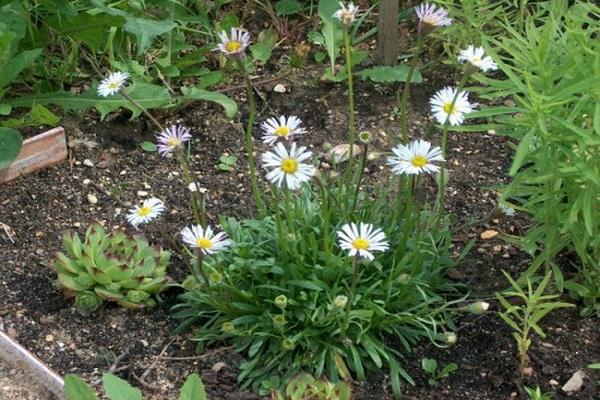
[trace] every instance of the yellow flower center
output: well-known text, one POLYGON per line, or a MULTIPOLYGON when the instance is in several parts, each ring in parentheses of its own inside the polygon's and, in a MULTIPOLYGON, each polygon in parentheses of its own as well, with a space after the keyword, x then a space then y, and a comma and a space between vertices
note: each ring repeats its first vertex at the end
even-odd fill
POLYGON ((234 53, 239 51, 241 49, 242 45, 243 44, 237 41, 229 41, 225 46, 226 50, 230 53, 234 53))
POLYGON ((281 162, 281 169, 286 172, 286 173, 291 174, 295 173, 298 169, 298 161, 295 159, 293 159, 289 158, 291 159, 286 159, 281 162))
POLYGON ((281 126, 277 128, 276 127, 274 134, 275 132, 275 135, 283 137, 287 137, 288 136, 290 132, 290 128, 286 126, 281 126))
POLYGON ((113 81, 108 83, 108 87, 111 89, 117 89, 119 88, 119 84, 120 83, 116 82, 113 81))
POLYGON ((426 157, 421 155, 417 155, 412 158, 411 162, 414 167, 420 168, 426 165, 428 161, 426 157))
POLYGON ((213 245, 211 240, 205 237, 201 237, 197 239, 196 240, 196 244, 199 248, 206 249, 210 249, 213 245))
POLYGON ((481 57, 477 56, 475 56, 471 58, 470 62, 474 65, 478 66, 482 61, 481 57))
POLYGON ((167 145, 171 147, 175 147, 181 144, 181 141, 178 139, 174 137, 168 138, 167 145))
POLYGON ((456 112, 455 106, 453 106, 452 102, 448 102, 443 105, 443 111, 447 114, 452 114, 456 112))
POLYGON ((367 250, 369 247, 369 241, 366 239, 362 237, 359 237, 352 242, 353 247, 359 250, 367 250))
POLYGON ((142 217, 144 217, 148 216, 151 212, 152 211, 150 207, 146 206, 142 206, 138 211, 138 215, 142 217))

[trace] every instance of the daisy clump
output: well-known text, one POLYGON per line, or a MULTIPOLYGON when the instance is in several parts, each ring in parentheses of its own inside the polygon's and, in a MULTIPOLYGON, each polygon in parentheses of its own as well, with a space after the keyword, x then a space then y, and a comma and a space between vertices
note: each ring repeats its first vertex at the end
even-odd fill
POLYGON ((466 62, 483 72, 497 70, 498 67, 491 57, 485 55, 485 50, 481 47, 477 47, 470 45, 466 49, 461 51, 458 57, 458 62, 466 62))
POLYGON ((425 2, 416 7, 415 11, 419 20, 419 31, 422 31, 423 29, 430 30, 440 27, 448 26, 452 24, 452 19, 448 17, 448 13, 444 8, 425 2))
POLYGON ((399 175, 415 175, 425 173, 435 173, 440 170, 439 166, 432 163, 436 161, 444 161, 440 147, 431 148, 431 143, 424 140, 416 140, 406 145, 399 145, 392 149, 394 155, 388 158, 388 165, 390 165, 394 174, 399 175))
POLYGON ((307 132, 300 126, 302 122, 301 119, 295 116, 281 116, 278 118, 269 118, 260 125, 263 131, 262 141, 267 144, 272 145, 279 139, 291 140, 293 136, 304 134, 307 132))
POLYGON ((97 92, 99 96, 106 97, 116 94, 122 90, 127 82, 129 75, 127 72, 115 72, 109 74, 106 78, 102 80, 98 87, 97 92))
POLYGON ((190 133, 190 129, 184 126, 178 125, 173 125, 157 135, 157 146, 159 154, 166 157, 170 157, 175 150, 182 148, 183 144, 191 140, 192 136, 190 133))
POLYGON ((468 92, 464 91, 460 91, 456 88, 450 87, 445 87, 436 93, 430 100, 431 110, 435 118, 440 124, 461 125, 464 120, 464 115, 473 111, 472 107, 468 100, 468 92))
POLYGON ((347 26, 352 25, 355 20, 359 10, 359 7, 354 5, 351 1, 347 6, 342 2, 340 2, 340 7, 333 15, 333 17, 341 21, 341 23, 347 26))
POLYGON ((303 182, 308 182, 315 173, 316 170, 314 166, 304 162, 309 159, 312 155, 311 151, 306 151, 306 147, 297 147, 296 143, 292 143, 289 152, 282 143, 277 143, 273 150, 262 155, 263 167, 269 171, 266 176, 269 181, 281 188, 284 183, 289 190, 297 190, 303 182))
POLYGON ((199 249, 203 255, 209 255, 214 254, 230 246, 232 242, 231 241, 224 232, 215 233, 209 225, 205 228, 199 225, 192 225, 189 227, 184 228, 181 232, 183 242, 193 248, 199 249))
POLYGON ((150 198, 143 201, 141 205, 136 206, 129 211, 126 217, 129 223, 135 228, 147 223, 155 219, 164 212, 166 208, 161 200, 157 198, 150 198))
POLYGON ((360 223, 359 224, 352 223, 348 224, 344 224, 337 233, 339 240, 339 244, 341 248, 348 251, 349 256, 373 260, 374 256, 371 252, 380 251, 385 251, 389 247, 384 234, 380 229, 375 229, 372 224, 360 223))
POLYGON ((229 36, 226 31, 219 32, 219 36, 220 42, 215 50, 219 51, 226 56, 232 58, 240 58, 244 56, 246 50, 250 43, 250 34, 244 29, 237 27, 232 27, 229 36))

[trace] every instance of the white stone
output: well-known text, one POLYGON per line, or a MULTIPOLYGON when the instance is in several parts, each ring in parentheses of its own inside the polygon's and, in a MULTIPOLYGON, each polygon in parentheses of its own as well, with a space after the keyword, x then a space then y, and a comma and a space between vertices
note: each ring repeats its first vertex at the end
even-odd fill
POLYGON ((281 84, 277 84, 273 89, 274 92, 279 93, 285 93, 286 91, 286 90, 285 86, 281 84))
POLYGON ((137 196, 142 197, 148 196, 148 192, 144 191, 138 191, 137 194, 137 196))
POLYGON ((85 185, 89 185, 91 182, 91 180, 87 178, 85 179, 81 182, 85 185))
POLYGON ((580 390, 583 385, 586 375, 584 371, 578 369, 571 377, 562 387, 562 391, 567 392, 575 392, 580 390))
POLYGON ((86 159, 83 161, 83 165, 89 167, 94 167, 94 164, 91 160, 87 159, 86 159))
POLYGON ((97 197, 93 194, 88 194, 87 196, 87 200, 90 204, 94 205, 98 203, 98 201, 97 197))

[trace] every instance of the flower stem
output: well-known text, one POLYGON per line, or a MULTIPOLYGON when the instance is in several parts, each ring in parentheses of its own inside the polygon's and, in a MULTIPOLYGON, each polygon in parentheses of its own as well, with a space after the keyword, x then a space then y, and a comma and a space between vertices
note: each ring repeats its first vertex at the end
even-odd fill
POLYGON ((164 132, 165 130, 164 128, 157 119, 150 114, 145 107, 144 107, 138 102, 129 96, 124 90, 120 90, 119 93, 128 101, 136 107, 140 109, 155 125, 159 130, 159 132, 164 132))
POLYGON ((368 144, 365 142, 364 146, 360 164, 360 169, 358 172, 358 177, 355 190, 351 211, 352 214, 355 210, 360 190, 360 186, 363 178, 368 152, 368 144))
POLYGON ((407 103, 408 103, 408 98, 410 94, 410 86, 416 67, 424 42, 424 38, 422 34, 418 34, 418 38, 416 51, 411 61, 407 75, 406 81, 404 85, 401 101, 399 108, 401 121, 401 126, 402 142, 407 143, 409 139, 407 103))
MULTIPOLYGON (((195 192, 199 194, 198 187, 193 178, 190 167, 189 160, 183 149, 180 147, 176 150, 176 154, 184 175, 184 179, 186 183, 186 187, 193 183, 196 186, 197 192, 195 192)), ((199 202, 194 192, 190 192, 190 197, 191 205, 194 215, 197 224, 206 227, 206 223, 205 219, 203 202, 199 202)))
POLYGON ((252 134, 256 116, 256 109, 254 91, 248 72, 246 69, 242 59, 238 59, 238 64, 243 74, 246 86, 247 93, 249 101, 249 114, 245 132, 245 147, 248 159, 248 163, 250 172, 251 186, 253 195, 260 219, 264 217, 266 213, 263 199, 259 190, 256 167, 256 162, 254 157, 253 138, 252 134))
POLYGON ((344 322, 342 328, 342 336, 344 337, 346 336, 346 332, 349 326, 350 315, 349 315, 352 308, 352 304, 354 300, 354 293, 357 285, 359 269, 360 260, 360 256, 356 255, 353 260, 353 273, 349 295, 348 301, 346 306, 346 310, 344 318, 344 322))
MULTIPOLYGON (((450 118, 455 106, 455 103, 462 89, 471 75, 470 70, 467 63, 462 77, 455 91, 451 104, 450 110, 443 124, 442 128, 441 147, 442 155, 446 160, 447 146, 448 130, 450 118)), ((446 166, 447 160, 440 166, 438 197, 438 213, 443 213, 445 208, 445 188, 446 184, 445 180, 446 166)))
POLYGON ((354 143, 356 139, 355 114, 354 93, 352 69, 352 48, 350 42, 348 27, 344 26, 344 33, 345 53, 346 61, 346 70, 348 86, 348 126, 349 136, 348 163, 344 181, 348 182, 348 181, 352 175, 353 157, 354 143))

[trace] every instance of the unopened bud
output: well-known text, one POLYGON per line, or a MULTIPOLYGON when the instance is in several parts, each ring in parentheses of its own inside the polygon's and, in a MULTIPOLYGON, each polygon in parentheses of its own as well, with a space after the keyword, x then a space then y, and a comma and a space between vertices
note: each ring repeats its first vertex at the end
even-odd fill
POLYGON ((282 341, 282 345, 283 349, 288 350, 293 350, 295 347, 295 345, 293 341, 289 339, 285 339, 282 341))
POLYGON ((284 315, 277 315, 272 318, 273 324, 277 327, 283 327, 286 323, 287 322, 284 315))
POLYGON ((222 326, 221 330, 226 333, 231 333, 235 332, 235 327, 233 323, 231 322, 226 322, 222 324, 222 326))
POLYGON ((446 333, 441 333, 437 335, 437 339, 448 345, 454 345, 457 341, 457 337, 456 333, 452 332, 444 332, 446 333))
POLYGON ((473 314, 479 315, 485 313, 489 308, 490 304, 484 301, 478 301, 473 303, 471 303, 468 307, 467 305, 467 310, 473 314))
POLYGON ((372 138, 372 136, 370 132, 368 131, 361 131, 358 135, 360 141, 365 144, 369 144, 371 142, 372 138))
POLYGON ((285 309, 287 305, 288 300, 286 296, 284 295, 280 295, 276 297, 274 301, 277 307, 278 307, 281 309, 285 309))
POLYGON ((335 308, 342 309, 346 307, 348 300, 347 296, 343 295, 339 295, 334 299, 333 304, 335 308))

